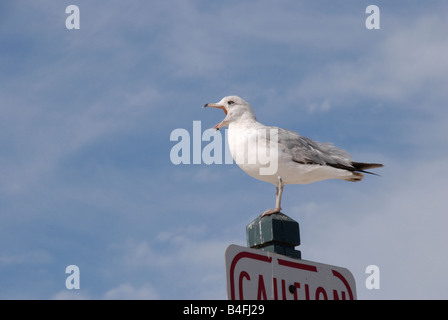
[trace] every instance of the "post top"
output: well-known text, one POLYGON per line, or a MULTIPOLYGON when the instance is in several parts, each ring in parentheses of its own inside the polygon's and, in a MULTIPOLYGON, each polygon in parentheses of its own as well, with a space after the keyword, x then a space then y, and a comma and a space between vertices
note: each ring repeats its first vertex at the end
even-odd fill
POLYGON ((300 251, 295 250, 294 247, 300 244, 300 234, 298 222, 292 219, 283 213, 279 212, 271 215, 260 216, 253 220, 246 228, 247 243, 248 247, 261 249, 266 251, 270 251, 296 258, 300 258, 301 256, 300 251))

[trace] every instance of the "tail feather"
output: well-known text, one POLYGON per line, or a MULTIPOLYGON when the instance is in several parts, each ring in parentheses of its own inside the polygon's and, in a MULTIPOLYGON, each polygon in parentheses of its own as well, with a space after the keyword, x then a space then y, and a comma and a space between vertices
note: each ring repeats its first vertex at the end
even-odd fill
POLYGON ((368 163, 356 162, 352 162, 352 166, 356 169, 355 170, 363 171, 361 170, 376 168, 383 167, 383 164, 373 163, 368 163))
POLYGON ((373 163, 351 162, 355 172, 356 171, 357 171, 373 175, 379 176, 378 174, 367 171, 364 170, 366 169, 379 168, 384 166, 383 164, 373 163))
POLYGON ((352 162, 350 167, 346 165, 340 164, 328 164, 328 165, 339 169, 343 169, 351 172, 351 175, 342 179, 349 181, 355 182, 360 181, 362 180, 364 176, 362 173, 364 173, 379 176, 378 174, 367 171, 365 169, 379 168, 384 166, 382 164, 374 163, 372 163, 352 162))

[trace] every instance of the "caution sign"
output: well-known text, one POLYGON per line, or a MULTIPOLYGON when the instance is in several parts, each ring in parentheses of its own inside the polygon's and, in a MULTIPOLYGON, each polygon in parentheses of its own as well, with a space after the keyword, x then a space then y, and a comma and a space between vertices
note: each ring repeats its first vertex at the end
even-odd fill
POLYGON ((356 299, 356 284, 353 276, 348 269, 310 261, 290 258, 285 256, 257 249, 252 249, 235 245, 230 245, 225 252, 227 281, 227 295, 230 300, 350 300, 356 299))

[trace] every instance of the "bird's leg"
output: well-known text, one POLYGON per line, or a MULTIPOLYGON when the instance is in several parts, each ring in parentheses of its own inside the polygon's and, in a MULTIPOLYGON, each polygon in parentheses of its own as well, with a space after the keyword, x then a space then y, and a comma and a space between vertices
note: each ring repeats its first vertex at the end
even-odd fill
POLYGON ((276 188, 276 205, 275 209, 270 209, 265 211, 262 215, 263 216, 271 215, 272 214, 281 212, 282 208, 281 207, 281 200, 282 196, 283 188, 284 185, 281 177, 279 175, 278 180, 279 182, 277 187, 276 188))
POLYGON ((276 209, 280 210, 279 211, 280 213, 281 209, 281 203, 283 188, 284 185, 281 177, 280 176, 278 177, 279 183, 277 188, 276 203, 276 209))

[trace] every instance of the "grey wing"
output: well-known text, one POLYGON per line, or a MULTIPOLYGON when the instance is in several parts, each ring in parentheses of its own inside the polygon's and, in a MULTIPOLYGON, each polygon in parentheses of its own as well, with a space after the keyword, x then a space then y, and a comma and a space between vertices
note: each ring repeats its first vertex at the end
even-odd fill
POLYGON ((350 155, 346 151, 336 147, 330 143, 322 143, 314 141, 306 137, 301 136, 295 132, 286 129, 278 128, 278 139, 279 147, 285 149, 283 150, 291 155, 293 160, 300 163, 310 164, 331 165, 352 167, 352 160, 350 155))

